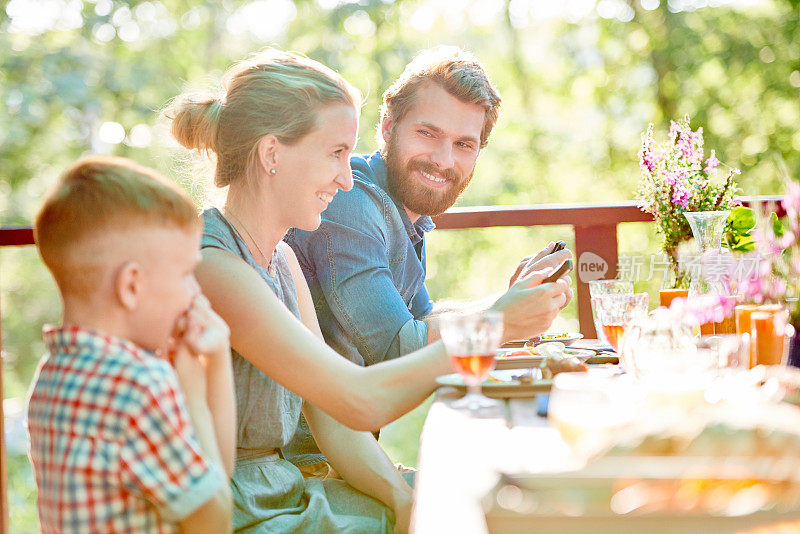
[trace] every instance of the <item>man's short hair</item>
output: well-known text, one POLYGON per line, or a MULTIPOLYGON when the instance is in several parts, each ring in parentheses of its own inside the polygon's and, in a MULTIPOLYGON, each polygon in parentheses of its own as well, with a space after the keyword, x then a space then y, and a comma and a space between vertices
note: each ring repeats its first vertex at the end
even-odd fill
POLYGON ((191 199, 184 191, 152 169, 137 164, 126 158, 106 156, 91 156, 78 161, 65 171, 47 195, 35 219, 35 240, 43 260, 54 276, 61 289, 65 289, 62 284, 67 279, 75 279, 80 273, 68 273, 73 264, 72 251, 88 238, 95 237, 101 241, 104 233, 136 229, 144 226, 160 228, 173 227, 193 231, 199 230, 201 225, 197 210, 191 199))
POLYGON ((486 113, 480 138, 481 148, 485 147, 488 142, 488 138, 498 118, 501 104, 501 98, 498 91, 491 82, 484 68, 474 55, 457 47, 450 46, 446 47, 442 46, 422 51, 409 63, 402 74, 383 95, 383 103, 381 107, 381 116, 389 115, 395 123, 401 120, 406 115, 414 101, 418 88, 429 81, 435 83, 462 102, 483 106, 486 113))

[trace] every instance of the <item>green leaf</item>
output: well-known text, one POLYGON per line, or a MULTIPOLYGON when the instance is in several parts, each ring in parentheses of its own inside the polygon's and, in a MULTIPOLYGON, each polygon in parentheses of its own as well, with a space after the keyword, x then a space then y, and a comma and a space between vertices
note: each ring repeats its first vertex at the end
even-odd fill
POLYGON ((783 226, 781 221, 775 212, 772 212, 770 216, 772 223, 773 233, 778 237, 782 237, 784 232, 783 226))
POLYGON ((731 209, 731 213, 727 222, 733 232, 744 235, 748 234, 755 226, 755 217, 752 209, 747 207, 736 207, 731 209))
POLYGON ((752 237, 748 235, 749 236, 741 236, 736 239, 735 245, 729 247, 731 251, 744 252, 749 252, 755 250, 755 245, 754 241, 752 237))

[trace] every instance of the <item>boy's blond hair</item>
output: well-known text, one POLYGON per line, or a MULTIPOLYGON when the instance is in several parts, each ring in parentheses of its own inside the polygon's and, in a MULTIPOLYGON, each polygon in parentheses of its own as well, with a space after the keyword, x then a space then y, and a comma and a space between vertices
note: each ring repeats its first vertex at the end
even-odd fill
POLYGON ((36 244, 44 262, 53 275, 62 293, 79 292, 85 294, 91 290, 94 282, 90 267, 96 263, 95 253, 101 255, 104 237, 116 232, 134 230, 138 228, 177 228, 192 232, 199 231, 201 224, 195 204, 185 192, 155 171, 125 158, 108 156, 92 156, 80 160, 67 169, 46 196, 44 202, 36 216, 34 230, 36 244), (90 241, 98 244, 92 248, 84 246, 90 241))

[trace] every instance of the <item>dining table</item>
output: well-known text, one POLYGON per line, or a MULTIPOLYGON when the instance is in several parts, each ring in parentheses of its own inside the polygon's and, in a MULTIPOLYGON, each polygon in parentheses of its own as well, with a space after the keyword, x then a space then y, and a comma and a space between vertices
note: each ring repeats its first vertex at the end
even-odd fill
POLYGON ((473 418, 468 413, 454 409, 450 404, 461 395, 453 388, 440 388, 436 393, 422 431, 411 525, 411 531, 420 534, 437 533, 483 534, 488 532, 480 501, 498 481, 501 472, 536 472, 564 467, 568 459, 569 447, 561 438, 557 430, 548 424, 547 418, 537 414, 536 397, 504 399, 497 417, 485 418, 473 418))
MULTIPOLYGON (((499 399, 501 404, 494 417, 476 418, 451 406, 463 393, 453 387, 441 387, 437 391, 422 430, 411 527, 413 532, 424 533, 456 532, 466 534, 482 534, 488 532, 480 501, 498 481, 501 473, 560 471, 568 465, 570 449, 557 430, 549 424, 545 411, 547 395, 539 390, 535 395, 499 399)), ((596 351, 598 356, 611 354, 600 349, 606 346, 595 339, 582 339, 579 344, 581 350, 596 351)))
MULTIPOLYGON (((544 414, 546 393, 539 392, 535 395, 501 399, 501 405, 491 417, 473 418, 468 412, 453 408, 452 403, 464 394, 453 387, 441 387, 437 390, 422 430, 410 531, 418 534, 439 533, 482 534, 489 532, 481 501, 495 488, 503 473, 515 474, 560 473, 575 465, 569 446, 544 414)), ((789 530, 741 530, 749 532, 800 532, 800 512, 793 515, 789 530)), ((585 524, 581 528, 579 517, 572 524, 577 527, 565 530, 547 530, 558 532, 594 532, 585 524)), ((737 528, 731 529, 729 521, 727 527, 703 529, 704 534, 714 532, 738 532, 737 528)), ((694 527, 687 530, 646 529, 647 532, 695 532, 694 527)), ((749 522, 743 519, 739 524, 747 528, 749 522)), ((536 525, 531 524, 531 532, 536 525)))

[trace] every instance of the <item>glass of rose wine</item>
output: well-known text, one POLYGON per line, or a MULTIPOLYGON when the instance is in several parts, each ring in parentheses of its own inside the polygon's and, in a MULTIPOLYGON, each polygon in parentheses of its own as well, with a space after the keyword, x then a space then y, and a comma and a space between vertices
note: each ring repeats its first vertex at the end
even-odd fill
POLYGON ((647 293, 635 293, 631 294, 610 294, 600 295, 592 299, 592 303, 597 313, 597 317, 605 337, 614 350, 619 353, 625 328, 634 319, 647 315, 648 311, 649 298, 647 293))
POLYGON ((474 416, 491 415, 502 403, 485 397, 481 392, 481 384, 487 377, 494 366, 496 352, 501 342, 503 329, 503 314, 492 310, 475 313, 442 315, 439 322, 441 336, 454 368, 462 378, 467 388, 467 395, 452 404, 454 408, 467 410, 474 416))
MULTIPOLYGON (((596 280, 588 282, 590 293, 590 300, 602 295, 609 294, 634 294, 634 285, 633 280, 607 279, 605 280, 596 280)), ((605 338, 602 327, 598 319, 594 303, 591 307, 598 340, 602 345, 608 345, 609 343, 605 338)))

